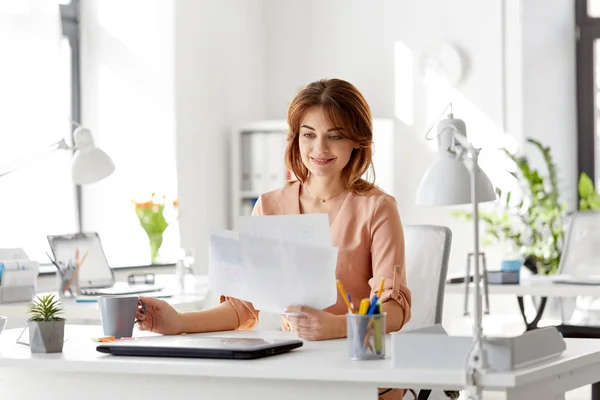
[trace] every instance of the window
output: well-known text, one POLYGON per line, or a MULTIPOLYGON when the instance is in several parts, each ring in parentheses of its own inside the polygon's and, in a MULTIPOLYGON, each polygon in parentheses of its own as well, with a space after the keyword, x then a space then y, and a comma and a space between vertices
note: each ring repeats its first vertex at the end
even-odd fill
POLYGON ((600 0, 576 0, 576 15, 578 31, 577 52, 577 92, 578 126, 578 173, 586 172, 595 182, 596 188, 600 187, 600 142, 599 138, 600 134, 600 86, 600 0))
POLYGON ((59 4, 46 0, 1 2, 0 7, 0 77, 0 161, 0 183, 0 247, 23 247, 31 258, 47 263, 44 252, 48 250, 46 235, 77 232, 78 227, 76 190, 70 179, 70 153, 65 151, 51 152, 51 145, 63 138, 70 142, 71 122, 71 71, 72 55, 69 40, 62 35, 59 4))
MULTIPOLYGON (((146 265, 150 263, 149 240, 139 223, 131 200, 149 199, 153 192, 160 196, 165 195, 170 204, 177 195, 177 179, 175 158, 174 49, 173 2, 161 0, 145 0, 143 8, 138 1, 109 0, 86 0, 81 3, 80 14, 82 73, 83 122, 93 133, 96 143, 113 158, 116 168, 115 173, 103 181, 82 188, 82 208, 83 230, 87 232, 99 232, 110 266, 146 265)), ((166 229, 158 263, 175 262, 179 245, 178 223, 174 221, 166 229)))
MULTIPOLYGON (((16 0, 0 2, 0 109, 0 247, 23 247, 31 258, 47 264, 47 235, 70 234, 81 231, 98 232, 111 267, 149 264, 149 246, 145 233, 139 225, 131 200, 149 196, 154 192, 167 194, 169 202, 176 198, 174 99, 172 2, 149 0, 139 9, 139 3, 116 0, 16 0), (91 129, 97 144, 113 158, 117 169, 114 175, 104 181, 85 187, 74 186, 70 177, 70 152, 52 152, 51 145, 63 138, 72 143, 72 120, 91 129), (17 167, 16 171, 3 175, 17 167)), ((162 261, 173 262, 180 243, 178 225, 175 220, 167 229, 162 248, 162 261)))

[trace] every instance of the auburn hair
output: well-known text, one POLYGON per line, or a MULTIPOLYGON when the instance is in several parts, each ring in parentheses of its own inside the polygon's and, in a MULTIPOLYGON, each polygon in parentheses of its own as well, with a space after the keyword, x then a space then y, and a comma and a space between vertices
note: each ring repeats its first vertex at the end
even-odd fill
POLYGON ((300 183, 306 182, 309 176, 309 171, 302 161, 299 146, 299 138, 301 122, 308 109, 315 106, 320 106, 329 122, 332 126, 343 128, 339 134, 345 138, 354 142, 359 147, 354 149, 348 162, 342 171, 342 180, 346 189, 358 194, 364 195, 371 191, 374 187, 375 172, 372 163, 372 117, 369 105, 359 91, 351 83, 338 79, 325 79, 310 83, 295 96, 288 109, 287 120, 289 128, 285 157, 286 166, 300 183), (371 181, 366 180, 361 177, 371 168, 370 177, 371 181))

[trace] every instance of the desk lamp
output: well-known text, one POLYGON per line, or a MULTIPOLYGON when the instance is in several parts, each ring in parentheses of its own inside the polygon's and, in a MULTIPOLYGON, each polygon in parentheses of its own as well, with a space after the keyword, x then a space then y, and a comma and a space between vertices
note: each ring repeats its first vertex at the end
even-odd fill
POLYGON ((466 139, 466 125, 463 120, 453 118, 451 111, 447 119, 442 120, 437 124, 438 156, 434 164, 430 166, 423 176, 417 191, 416 204, 426 206, 445 205, 472 204, 473 208, 474 234, 474 246, 475 318, 473 326, 473 346, 468 363, 469 368, 482 368, 485 364, 485 354, 482 347, 483 332, 482 321, 482 306, 480 288, 479 247, 479 222, 478 203, 495 200, 496 196, 492 184, 486 174, 479 168, 478 161, 479 149, 474 148, 466 139))
MULTIPOLYGON (((460 119, 455 119, 450 111, 449 115, 438 123, 437 134, 439 150, 437 159, 424 175, 417 190, 416 204, 429 206, 440 205, 473 204, 473 217, 475 266, 474 275, 474 304, 473 339, 438 335, 431 336, 424 332, 419 338, 414 337, 415 342, 429 349, 439 346, 449 350, 447 364, 457 366, 463 365, 465 352, 467 357, 466 378, 468 398, 474 400, 480 400, 482 395, 479 380, 486 371, 492 370, 499 371, 517 368, 522 365, 542 360, 547 360, 562 353, 566 347, 560 333, 553 327, 544 328, 529 332, 514 338, 483 338, 482 311, 481 276, 479 266, 479 224, 478 203, 496 199, 493 186, 485 173, 479 168, 478 159, 479 151, 467 139, 465 122, 460 119), (517 355, 515 349, 522 349, 527 345, 527 351, 521 351, 517 355)), ((408 341, 406 346, 412 345, 408 341)))
POLYGON ((74 147, 69 147, 64 139, 52 144, 38 152, 29 155, 0 169, 0 178, 23 167, 36 159, 59 150, 71 150, 75 151, 72 162, 71 173, 72 179, 76 185, 82 185, 97 182, 111 175, 115 171, 115 166, 111 158, 102 150, 96 147, 91 133, 89 129, 79 126, 74 132, 74 147))

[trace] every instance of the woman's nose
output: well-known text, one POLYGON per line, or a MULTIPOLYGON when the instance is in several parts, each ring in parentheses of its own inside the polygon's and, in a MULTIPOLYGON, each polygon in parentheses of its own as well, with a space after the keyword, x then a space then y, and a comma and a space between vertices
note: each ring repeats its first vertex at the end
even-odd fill
POLYGON ((329 144, 327 140, 327 138, 322 136, 323 137, 319 137, 316 142, 316 150, 320 152, 325 152, 323 153, 329 152, 329 144))

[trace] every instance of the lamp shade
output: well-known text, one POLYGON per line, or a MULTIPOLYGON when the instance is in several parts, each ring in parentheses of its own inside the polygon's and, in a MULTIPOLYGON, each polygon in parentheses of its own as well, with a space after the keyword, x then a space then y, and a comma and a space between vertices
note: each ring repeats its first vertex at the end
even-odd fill
POLYGON ((72 161, 72 179, 76 184, 81 185, 97 182, 107 177, 113 173, 115 169, 114 163, 108 154, 94 145, 94 141, 90 131, 86 128, 78 127, 74 133, 74 142, 76 151, 72 161))
MULTIPOLYGON (((471 173, 468 167, 460 160, 449 155, 443 154, 437 160, 425 173, 418 187, 416 201, 417 205, 430 206, 467 204, 471 203, 471 173)), ((478 203, 495 200, 496 196, 493 186, 484 171, 478 168, 476 186, 478 203)))

